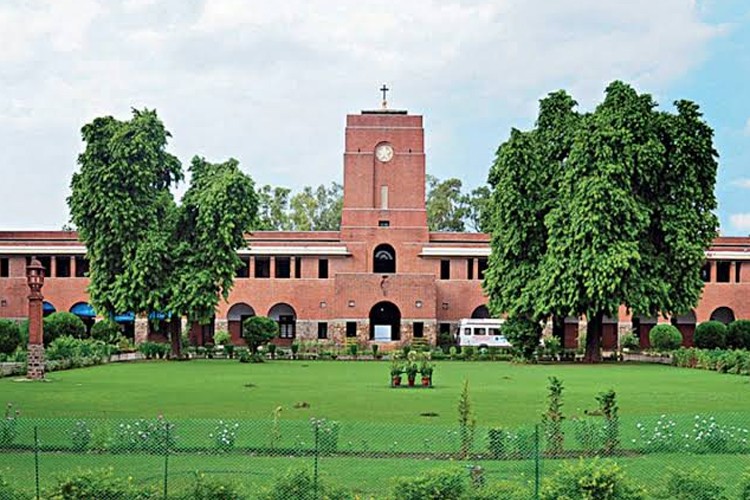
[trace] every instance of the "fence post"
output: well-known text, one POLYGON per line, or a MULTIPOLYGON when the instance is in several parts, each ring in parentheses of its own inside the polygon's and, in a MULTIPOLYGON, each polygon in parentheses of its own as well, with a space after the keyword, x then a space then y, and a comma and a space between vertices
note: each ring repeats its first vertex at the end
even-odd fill
POLYGON ((170 430, 168 422, 164 421, 164 468, 163 491, 163 496, 164 500, 167 500, 168 496, 168 469, 169 447, 169 436, 170 430))
POLYGON ((318 491, 318 478, 319 470, 318 472, 319 462, 319 433, 320 423, 317 419, 315 422, 314 429, 315 436, 314 437, 314 479, 314 494, 316 499, 319 498, 318 491))
POLYGON ((35 467, 35 485, 36 499, 39 500, 40 498, 40 482, 39 459, 39 448, 38 431, 38 427, 36 424, 34 427, 34 445, 35 467))
POLYGON ((540 434, 539 430, 540 428, 540 424, 535 424, 535 454, 534 452, 535 459, 535 477, 534 494, 534 498, 537 500, 539 499, 540 491, 540 434))

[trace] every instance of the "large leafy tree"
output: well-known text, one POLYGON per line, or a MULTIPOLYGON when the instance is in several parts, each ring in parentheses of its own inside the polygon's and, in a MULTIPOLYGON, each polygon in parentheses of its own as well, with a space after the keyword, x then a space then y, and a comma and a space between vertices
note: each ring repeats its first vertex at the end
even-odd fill
POLYGON ((138 313, 165 312, 169 314, 173 353, 179 355, 181 317, 203 322, 209 321, 221 296, 227 298, 239 260, 235 251, 245 245, 244 232, 251 229, 257 213, 257 197, 252 180, 240 171, 235 160, 213 165, 200 158, 194 158, 190 168, 192 183, 178 206, 169 188, 183 177, 180 162, 165 150, 169 134, 154 111, 134 109, 131 121, 120 121, 110 117, 98 118, 82 129, 86 149, 79 157, 80 171, 74 174, 69 202, 72 220, 78 228, 90 260, 90 298, 98 312, 106 316, 129 311, 138 313))
POLYGON ((431 231, 447 231, 460 232, 465 230, 465 224, 464 219, 470 214, 467 205, 467 197, 461 193, 462 183, 459 179, 453 178, 441 180, 434 176, 428 174, 426 177, 427 187, 426 205, 428 226, 431 231))
POLYGON ((329 186, 321 185, 314 189, 309 186, 304 187, 302 191, 292 196, 289 203, 290 207, 290 218, 294 229, 300 231, 318 231, 339 230, 343 203, 343 187, 339 184, 334 182, 329 186))
POLYGON ((528 132, 512 131, 510 139, 501 145, 491 172, 492 250, 485 285, 493 312, 527 317, 537 321, 553 316, 587 316, 586 361, 599 361, 603 316, 615 316, 622 304, 635 314, 680 314, 696 306, 702 287, 699 271, 717 227, 714 190, 717 166, 711 128, 704 122, 696 104, 686 101, 675 102, 676 113, 659 112, 652 98, 619 81, 607 87, 604 101, 591 113, 581 115, 575 112, 575 102, 562 91, 542 99, 536 128, 528 132))
POLYGON ((267 231, 287 231, 292 229, 292 224, 288 213, 289 209, 289 199, 291 191, 289 188, 276 186, 264 185, 258 192, 259 213, 257 229, 267 231))

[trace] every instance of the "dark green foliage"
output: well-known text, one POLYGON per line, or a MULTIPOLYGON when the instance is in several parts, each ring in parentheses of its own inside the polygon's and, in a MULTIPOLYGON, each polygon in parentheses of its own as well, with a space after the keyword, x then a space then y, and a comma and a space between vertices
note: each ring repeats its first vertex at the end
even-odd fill
POLYGON ((448 470, 432 470, 417 476, 401 478, 396 481, 392 489, 392 497, 401 500, 461 500, 468 489, 467 484, 467 474, 459 469, 450 469, 448 470))
POLYGON ((675 326, 668 324, 657 324, 649 331, 649 340, 652 347, 657 350, 666 351, 678 349, 682 344, 682 334, 675 326))
POLYGON ((429 174, 426 177, 427 186, 426 203, 428 226, 431 231, 448 231, 461 232, 465 230, 464 220, 469 214, 466 197, 461 194, 462 183, 459 179, 451 178, 443 181, 429 174))
POLYGON ((114 321, 107 319, 96 322, 91 329, 91 337, 94 339, 103 341, 109 343, 115 343, 121 337, 121 330, 119 325, 114 321))
POLYGON ((470 395, 468 378, 464 382, 462 391, 459 398, 458 407, 458 418, 460 447, 459 454, 460 458, 464 459, 468 457, 472 447, 474 439, 474 434, 476 426, 476 421, 470 395))
POLYGON ((542 327, 539 323, 526 318, 517 318, 511 317, 505 321, 502 327, 502 332, 512 345, 515 352, 527 360, 531 360, 539 345, 539 342, 542 331, 542 327))
POLYGON ((30 498, 29 496, 18 491, 14 488, 4 478, 0 473, 0 499, 7 500, 26 500, 30 498))
POLYGON ((616 392, 611 389, 598 395, 597 394, 596 399, 599 405, 599 411, 605 420, 603 453, 606 455, 612 455, 620 444, 619 436, 619 417, 618 413, 619 409, 616 402, 616 392))
POLYGON ((666 481, 665 489, 669 498, 699 500, 728 500, 723 492, 724 488, 711 471, 699 468, 688 469, 690 470, 674 469, 669 469, 666 481))
POLYGON ((750 500, 750 468, 743 473, 742 478, 740 485, 740 489, 741 489, 740 493, 739 500, 750 500))
POLYGON ((660 112, 649 94, 639 94, 627 84, 615 81, 607 87, 604 100, 591 114, 575 112, 576 102, 562 90, 542 99, 535 128, 527 132, 512 130, 509 139, 500 146, 488 179, 493 190, 489 206, 492 217, 492 251, 484 284, 492 313, 541 320, 553 316, 587 316, 586 361, 599 362, 603 316, 615 316, 621 304, 642 315, 669 314, 689 310, 697 304, 703 285, 699 273, 705 259, 705 251, 717 232, 714 189, 717 166, 711 128, 704 122, 697 106, 689 101, 676 101, 676 113, 660 112))
POLYGON ((727 325, 726 340, 726 347, 733 349, 746 349, 750 350, 750 320, 736 320, 727 325))
MULTIPOLYGON (((545 482, 540 498, 544 500, 575 499, 620 500, 638 500, 646 498, 644 492, 638 488, 630 484, 621 468, 613 461, 596 459, 590 460, 581 460, 576 464, 565 464, 555 473, 553 477, 545 482)), ((692 497, 677 497, 681 498, 694 498, 692 497)))
POLYGON ((87 500, 96 499, 119 500, 134 500, 158 498, 156 492, 147 488, 136 486, 130 478, 126 479, 115 476, 111 468, 80 470, 75 474, 59 478, 57 484, 46 492, 45 498, 53 500, 87 500))
POLYGON ((63 336, 68 336, 78 338, 83 338, 86 334, 86 326, 80 318, 73 313, 65 312, 55 312, 44 318, 43 323, 43 328, 44 344, 48 345, 57 338, 63 336))
POLYGON ((694 335, 694 343, 696 347, 706 349, 723 349, 726 344, 727 327, 723 323, 716 321, 707 321, 697 325, 694 335))
POLYGON ((12 354, 21 343, 21 335, 19 325, 14 321, 6 319, 0 319, 0 354, 12 354))
POLYGON ((277 336, 279 331, 279 327, 277 322, 271 318, 263 316, 254 316, 244 321, 242 334, 250 349, 251 353, 255 353, 260 346, 265 344, 277 336))

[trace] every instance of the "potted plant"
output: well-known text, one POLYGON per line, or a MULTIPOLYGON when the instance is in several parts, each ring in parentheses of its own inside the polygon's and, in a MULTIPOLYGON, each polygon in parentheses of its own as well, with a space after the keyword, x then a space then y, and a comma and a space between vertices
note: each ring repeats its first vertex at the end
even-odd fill
POLYGON ((422 386, 427 387, 432 386, 432 375, 434 367, 429 361, 426 360, 421 363, 420 371, 422 380, 422 386))
POLYGON ((392 386, 396 387, 401 385, 401 381, 402 379, 401 375, 403 371, 403 367, 402 363, 398 360, 394 359, 391 365, 391 369, 390 370, 392 386))
POLYGON ((415 384, 416 376, 419 370, 418 365, 414 362, 410 362, 405 366, 405 371, 407 375, 408 386, 413 387, 415 384))

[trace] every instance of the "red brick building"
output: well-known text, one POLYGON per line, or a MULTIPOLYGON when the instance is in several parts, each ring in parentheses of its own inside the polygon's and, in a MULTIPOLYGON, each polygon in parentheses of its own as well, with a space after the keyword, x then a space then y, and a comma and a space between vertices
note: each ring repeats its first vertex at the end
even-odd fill
MULTIPOLYGON (((390 346, 420 338, 433 343, 439 331, 454 331, 459 319, 487 315, 481 282, 489 253, 489 238, 486 234, 429 232, 425 206, 425 162, 423 118, 401 111, 385 109, 347 116, 344 157, 344 194, 341 230, 328 232, 256 232, 248 236, 248 248, 239 252, 245 266, 239 271, 228 302, 219 305, 214 325, 189 327, 193 343, 208 343, 216 330, 228 330, 238 343, 242 320, 255 314, 274 317, 280 324, 280 344, 297 339, 329 339, 342 344, 347 337, 390 346)), ((53 231, 0 232, 0 317, 21 318, 27 315, 25 265, 31 254, 38 257, 48 272, 44 287, 45 311, 73 311, 91 324, 96 313, 88 306, 85 249, 73 232, 53 231)), ((690 314, 671 319, 683 332, 686 343, 690 345, 695 324, 712 318, 727 322, 737 318, 750 318, 750 238, 719 237, 711 247, 703 273, 706 284, 700 304, 690 314)), ((645 345, 650 326, 670 319, 631 317, 622 309, 618 318, 605 319, 605 347, 615 346, 618 332, 637 331, 645 345)), ((153 325, 158 316, 138 318, 128 313, 116 318, 136 341, 161 337, 153 325)), ((574 347, 579 329, 585 330, 584 320, 566 318, 564 345, 574 347)))

